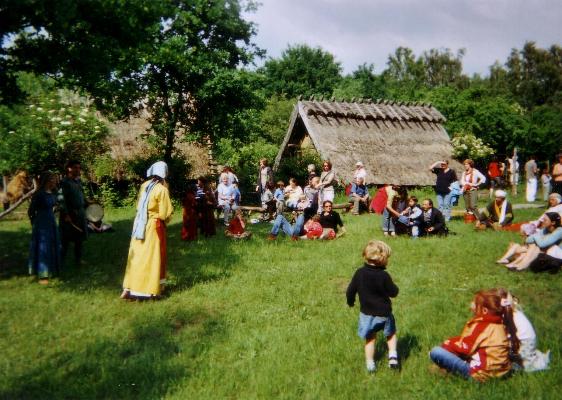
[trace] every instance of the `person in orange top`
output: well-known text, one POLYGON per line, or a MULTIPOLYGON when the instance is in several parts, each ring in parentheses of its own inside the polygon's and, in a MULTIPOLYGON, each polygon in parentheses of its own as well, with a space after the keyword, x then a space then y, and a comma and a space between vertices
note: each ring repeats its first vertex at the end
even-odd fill
POLYGON ((511 364, 509 356, 510 348, 506 325, 510 322, 504 320, 505 309, 502 305, 502 300, 495 289, 477 292, 471 305, 474 317, 466 323, 460 336, 449 338, 440 346, 434 347, 430 353, 431 360, 441 368, 449 372, 458 374, 467 379, 472 379, 482 382, 490 378, 505 376, 511 369, 511 364))

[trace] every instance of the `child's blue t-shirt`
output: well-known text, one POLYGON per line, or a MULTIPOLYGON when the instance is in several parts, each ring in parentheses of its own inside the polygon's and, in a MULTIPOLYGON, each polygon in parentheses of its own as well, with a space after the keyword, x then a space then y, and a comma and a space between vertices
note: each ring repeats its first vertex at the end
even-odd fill
POLYGON ((284 193, 283 189, 279 188, 278 188, 275 190, 274 197, 277 200, 284 200, 284 193))

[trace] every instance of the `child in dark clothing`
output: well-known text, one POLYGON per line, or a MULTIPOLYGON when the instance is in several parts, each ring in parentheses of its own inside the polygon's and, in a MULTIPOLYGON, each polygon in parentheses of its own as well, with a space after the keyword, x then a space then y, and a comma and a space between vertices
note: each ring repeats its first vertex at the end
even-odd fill
POLYGON ((395 320, 393 315, 390 297, 396 297, 399 291, 398 287, 394 284, 391 277, 385 270, 391 251, 390 247, 384 242, 371 239, 363 251, 365 265, 356 271, 347 289, 347 303, 350 307, 354 306, 356 294, 359 294, 360 310, 358 335, 365 340, 365 351, 366 367, 369 372, 374 372, 376 368, 374 360, 376 333, 382 329, 387 340, 388 349, 389 367, 393 369, 399 369, 397 350, 397 344, 395 320))

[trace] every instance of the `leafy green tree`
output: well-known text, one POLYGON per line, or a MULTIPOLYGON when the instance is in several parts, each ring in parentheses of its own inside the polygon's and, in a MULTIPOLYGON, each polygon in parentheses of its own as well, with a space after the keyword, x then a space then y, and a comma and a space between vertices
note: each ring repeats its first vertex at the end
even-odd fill
POLYGON ((261 70, 266 78, 266 95, 284 95, 289 98, 294 98, 300 95, 307 97, 314 95, 330 96, 341 78, 342 69, 340 63, 335 61, 334 56, 318 47, 312 48, 306 45, 290 46, 284 51, 279 59, 270 58, 261 70))
MULTIPOLYGON (((2 32, 3 38, 8 34, 16 34, 11 46, 3 46, 2 51, 7 57, 5 63, 10 71, 26 69, 54 75, 62 84, 75 85, 87 91, 95 100, 99 108, 120 119, 136 113, 142 107, 149 108, 152 132, 146 134, 169 162, 179 132, 188 132, 197 136, 207 135, 220 137, 223 131, 229 131, 222 124, 234 120, 234 127, 242 118, 237 118, 236 111, 247 104, 250 91, 239 93, 239 77, 233 72, 241 65, 247 64, 260 51, 249 41, 254 32, 253 24, 242 19, 242 4, 237 0, 165 0, 149 2, 141 0, 108 0, 101 2, 90 0, 40 3, 24 0, 20 6, 2 8, 1 21, 14 20, 2 32)), ((251 8, 256 5, 250 1, 243 4, 251 8)))
POLYGON ((333 96, 338 99, 342 98, 346 99, 357 98, 368 98, 372 99, 387 98, 388 96, 383 76, 374 74, 374 64, 362 64, 352 74, 343 78, 334 91, 333 96))
POLYGON ((543 49, 537 48, 535 42, 526 42, 522 50, 513 49, 506 63, 507 71, 507 81, 511 91, 523 107, 527 108, 531 108, 545 104, 551 104, 559 101, 562 96, 562 48, 558 45, 553 45, 548 49, 543 49))
POLYGON ((67 90, 56 90, 50 81, 38 79, 29 74, 19 74, 19 89, 29 96, 26 104, 12 106, 0 105, 0 172, 9 173, 21 168, 35 174, 48 169, 62 171, 65 164, 69 159, 78 159, 88 166, 94 158, 108 149, 104 141, 109 131, 104 123, 99 120, 94 109, 89 105, 87 100, 67 90))
POLYGON ((424 79, 426 86, 432 88, 442 86, 455 86, 461 88, 468 87, 469 81, 468 77, 462 74, 462 59, 465 54, 465 49, 460 49, 455 56, 449 49, 437 50, 439 49, 430 49, 429 51, 425 51, 420 58, 424 67, 424 79))
POLYGON ((474 87, 464 90, 451 87, 440 87, 426 93, 423 100, 433 103, 444 115, 447 119, 445 126, 448 132, 453 136, 458 133, 469 132, 473 134, 487 145, 492 147, 496 152, 504 153, 516 146, 519 146, 518 141, 527 134, 527 121, 524 111, 516 102, 505 97, 494 95, 487 89, 483 87, 474 87))
POLYGON ((264 139, 273 144, 280 146, 287 132, 292 112, 295 106, 295 101, 279 96, 273 96, 267 100, 266 105, 261 114, 261 119, 260 130, 264 139))

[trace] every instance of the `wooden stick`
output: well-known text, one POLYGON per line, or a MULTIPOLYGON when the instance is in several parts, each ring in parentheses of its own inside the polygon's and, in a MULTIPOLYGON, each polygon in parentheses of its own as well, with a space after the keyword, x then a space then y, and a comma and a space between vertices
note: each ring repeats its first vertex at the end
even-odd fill
POLYGON ((33 195, 37 190, 38 189, 36 180, 34 178, 33 181, 33 188, 28 192, 24 195, 15 203, 6 210, 0 213, 0 219, 7 215, 13 211, 17 208, 25 201, 33 195))

